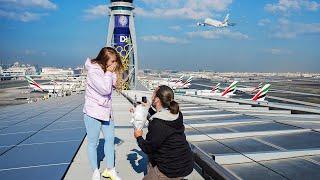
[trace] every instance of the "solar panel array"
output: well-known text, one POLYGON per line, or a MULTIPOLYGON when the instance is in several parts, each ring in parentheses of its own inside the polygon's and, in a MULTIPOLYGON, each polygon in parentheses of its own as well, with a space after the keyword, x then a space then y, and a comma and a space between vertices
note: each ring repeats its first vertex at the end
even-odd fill
POLYGON ((54 99, 43 101, 32 104, 25 104, 0 108, 0 179, 4 180, 9 179, 61 179, 64 175, 83 140, 86 134, 83 119, 82 109, 84 100, 83 95, 76 95, 67 97, 54 99))
POLYGON ((209 157, 221 166, 235 178, 246 179, 320 179, 320 128, 319 115, 291 115, 282 111, 263 110, 260 117, 256 107, 245 108, 245 105, 214 101, 200 98, 181 97, 179 98, 184 116, 186 127, 186 133, 188 141, 196 147, 202 150, 209 157), (249 115, 252 111, 255 115, 249 115), (268 113, 273 115, 268 117, 268 113))
MULTIPOLYGON (((213 164, 214 171, 230 179, 320 179, 320 115, 312 114, 291 114, 291 112, 286 110, 271 110, 266 107, 253 107, 250 105, 240 104, 197 97, 183 96, 175 96, 179 103, 184 117, 187 138, 194 150, 204 155, 206 163, 213 164)), ((125 94, 133 99, 136 95, 138 100, 143 96, 147 95, 150 101, 151 94, 139 91, 128 91, 125 94)))

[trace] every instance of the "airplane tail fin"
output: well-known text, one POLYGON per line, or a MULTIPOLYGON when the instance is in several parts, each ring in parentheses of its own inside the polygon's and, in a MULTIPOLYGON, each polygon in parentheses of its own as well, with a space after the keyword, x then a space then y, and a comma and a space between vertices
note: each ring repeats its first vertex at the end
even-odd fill
POLYGON ((222 94, 221 96, 224 96, 230 93, 235 91, 236 89, 236 87, 238 83, 238 81, 234 81, 233 83, 226 88, 225 89, 222 94))
POLYGON ((253 93, 254 93, 258 91, 262 88, 263 83, 261 82, 257 85, 259 86, 257 86, 250 92, 253 93))
POLYGON ((183 74, 182 77, 181 75, 177 81, 176 79, 176 83, 181 82, 183 80, 184 76, 183 74))
POLYGON ((191 83, 192 79, 193 81, 193 76, 190 76, 184 83, 184 85, 190 83, 191 83))
POLYGON ((26 75, 25 77, 29 84, 29 86, 33 86, 38 88, 43 91, 44 91, 40 86, 40 84, 39 84, 29 76, 26 75))
POLYGON ((223 22, 224 23, 228 22, 229 18, 229 15, 231 14, 227 14, 223 22))
POLYGON ((260 90, 259 91, 251 100, 256 101, 264 101, 265 98, 267 93, 268 93, 269 90, 271 85, 269 84, 267 84, 260 90))
POLYGON ((184 75, 182 75, 179 79, 178 81, 182 81, 184 77, 184 75))
POLYGON ((212 88, 212 92, 214 92, 218 91, 220 87, 220 83, 216 83, 218 84, 212 88))

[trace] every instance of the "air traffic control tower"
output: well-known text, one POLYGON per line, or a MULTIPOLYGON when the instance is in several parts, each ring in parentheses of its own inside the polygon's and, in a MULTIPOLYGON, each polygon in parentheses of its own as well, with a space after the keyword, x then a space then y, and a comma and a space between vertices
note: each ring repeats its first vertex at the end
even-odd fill
POLYGON ((109 7, 110 9, 110 17, 108 30, 107 43, 106 45, 109 46, 114 47, 120 55, 121 55, 125 70, 124 75, 124 81, 123 85, 124 89, 136 89, 137 78, 138 70, 138 59, 136 38, 135 25, 134 26, 133 0, 110 0, 111 4, 109 7))

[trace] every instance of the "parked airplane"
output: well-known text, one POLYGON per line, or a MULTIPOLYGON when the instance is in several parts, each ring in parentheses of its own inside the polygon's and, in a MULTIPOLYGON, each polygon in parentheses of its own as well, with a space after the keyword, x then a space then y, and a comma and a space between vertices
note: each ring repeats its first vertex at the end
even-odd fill
POLYGON ((74 83, 66 82, 62 82, 58 83, 54 81, 53 80, 53 84, 45 85, 40 84, 38 83, 33 79, 29 76, 25 76, 25 78, 28 82, 29 83, 29 87, 34 91, 40 92, 57 93, 61 91, 71 89, 74 83))
POLYGON ((252 87, 238 87, 237 90, 247 93, 254 94, 258 92, 263 86, 263 83, 262 82, 257 85, 258 86, 252 87))
POLYGON ((235 26, 235 23, 230 23, 229 20, 229 14, 227 14, 223 21, 220 21, 209 18, 206 18, 203 23, 198 22, 197 25, 200 26, 211 26, 219 28, 224 28, 230 26, 235 26))
POLYGON ((224 91, 220 93, 219 91, 220 83, 217 84, 214 89, 210 90, 199 90, 195 93, 198 95, 207 96, 215 96, 230 97, 235 96, 234 92, 235 92, 237 87, 238 81, 234 81, 234 82, 224 89, 224 91))
POLYGON ((217 92, 215 93, 219 92, 220 86, 221 83, 217 83, 217 85, 212 88, 211 92, 217 92))
POLYGON ((263 86, 263 84, 261 81, 258 85, 258 86, 255 87, 251 92, 251 93, 255 93, 259 91, 263 86))
POLYGON ((184 76, 183 74, 182 76, 181 76, 177 79, 171 78, 170 77, 169 82, 173 82, 177 83, 183 80, 184 76))
POLYGON ((179 81, 178 82, 171 86, 169 84, 169 88, 170 87, 173 89, 188 89, 191 85, 191 81, 192 83, 193 78, 191 75, 185 82, 181 81, 183 80, 179 81))
POLYGON ((258 93, 250 100, 257 101, 265 101, 266 94, 267 94, 269 90, 271 85, 270 84, 266 84, 263 88, 258 91, 258 93))
POLYGON ((193 78, 191 75, 184 83, 183 81, 183 77, 185 76, 181 76, 178 80, 174 81, 165 81, 159 82, 159 85, 166 85, 172 88, 173 89, 188 89, 191 85, 191 83, 193 78))
POLYGON ((28 82, 29 83, 29 87, 33 89, 34 91, 38 91, 45 92, 45 90, 39 85, 41 84, 39 84, 35 81, 29 76, 25 76, 25 78, 28 82))

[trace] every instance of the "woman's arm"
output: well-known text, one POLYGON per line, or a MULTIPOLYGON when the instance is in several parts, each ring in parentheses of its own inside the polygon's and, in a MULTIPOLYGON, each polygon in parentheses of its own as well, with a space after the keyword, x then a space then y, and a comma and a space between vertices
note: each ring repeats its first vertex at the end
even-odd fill
POLYGON ((113 76, 112 72, 107 71, 106 73, 102 73, 104 72, 102 71, 90 70, 92 71, 88 71, 88 75, 87 84, 97 92, 102 95, 109 95, 112 91, 113 80, 113 76))

